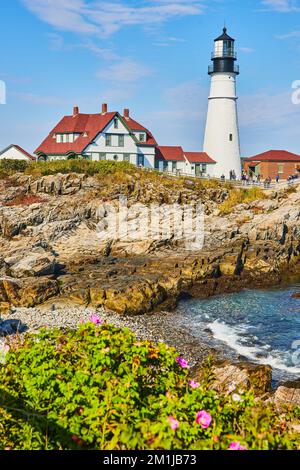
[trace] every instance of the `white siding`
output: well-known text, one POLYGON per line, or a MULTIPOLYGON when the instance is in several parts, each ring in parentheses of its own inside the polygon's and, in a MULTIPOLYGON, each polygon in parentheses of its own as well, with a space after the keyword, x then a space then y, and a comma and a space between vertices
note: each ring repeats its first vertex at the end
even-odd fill
MULTIPOLYGON (((138 155, 144 156, 144 166, 148 168, 154 168, 155 162, 155 147, 143 146, 138 146, 132 136, 120 120, 118 124, 118 129, 114 129, 114 122, 112 121, 94 140, 94 142, 87 147, 84 152, 84 155, 90 155, 104 153, 107 160, 114 160, 114 155, 118 155, 118 161, 123 161, 123 154, 130 154, 130 163, 137 165, 138 155), (120 147, 118 145, 119 141, 118 134, 124 135, 124 146, 120 147), (111 146, 106 146, 106 134, 111 134, 111 146)), ((99 159, 94 155, 93 160, 99 159)))
POLYGON ((10 147, 10 148, 0 155, 0 159, 4 159, 19 160, 32 161, 18 149, 15 147, 10 147))

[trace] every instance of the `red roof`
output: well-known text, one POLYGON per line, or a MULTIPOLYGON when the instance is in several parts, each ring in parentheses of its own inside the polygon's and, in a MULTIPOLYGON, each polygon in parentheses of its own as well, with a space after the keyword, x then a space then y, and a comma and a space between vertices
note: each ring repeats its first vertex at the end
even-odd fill
POLYGON ((30 159, 34 161, 36 160, 36 158, 30 154, 28 152, 18 145, 12 145, 16 148, 26 156, 30 159))
POLYGON ((265 152, 252 157, 245 158, 244 161, 247 162, 255 162, 260 161, 258 162, 268 161, 283 162, 287 161, 300 162, 300 155, 295 154, 284 150, 272 150, 265 152))
POLYGON ((35 161, 36 159, 35 157, 30 154, 21 147, 19 145, 13 144, 11 145, 5 149, 0 153, 1 154, 5 152, 11 148, 13 147, 20 151, 22 153, 31 160, 35 161))
POLYGON ((168 161, 185 161, 183 148, 179 146, 175 147, 176 146, 158 146, 156 150, 156 157, 163 160, 168 161))
MULTIPOLYGON (((69 152, 82 153, 87 146, 95 139, 97 135, 105 129, 105 128, 118 113, 116 112, 108 112, 104 114, 78 114, 74 116, 67 116, 63 117, 56 127, 52 130, 48 136, 35 151, 36 154, 40 153, 51 154, 68 154, 69 152), (57 143, 54 135, 57 134, 72 133, 82 134, 72 143, 57 143)), ((147 133, 147 141, 139 143, 139 145, 150 145, 155 146, 157 144, 151 132, 129 117, 129 119, 121 118, 126 120, 125 121, 130 130, 140 130, 147 133)))
POLYGON ((141 131, 146 133, 147 135, 147 141, 145 142, 141 142, 138 144, 143 145, 157 146, 157 143, 151 132, 146 128, 130 117, 128 118, 123 117, 124 120, 129 128, 133 131, 141 131))
POLYGON ((206 163, 215 164, 216 162, 210 157, 209 157, 207 153, 203 152, 185 152, 185 155, 187 159, 190 163, 206 163))
POLYGON ((109 123, 114 118, 117 113, 113 112, 103 114, 78 114, 74 116, 67 116, 63 117, 56 127, 52 130, 48 136, 36 150, 34 153, 57 154, 66 154, 70 152, 81 153, 109 123), (82 134, 72 143, 57 143, 55 137, 56 133, 62 134, 63 133, 78 133, 82 134), (87 137, 84 137, 84 133, 86 133, 87 137))

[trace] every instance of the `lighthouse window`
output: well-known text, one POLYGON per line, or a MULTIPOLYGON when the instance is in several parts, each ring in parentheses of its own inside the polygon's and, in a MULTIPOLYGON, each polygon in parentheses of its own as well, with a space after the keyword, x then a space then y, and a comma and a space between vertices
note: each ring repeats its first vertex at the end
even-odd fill
POLYGON ((229 141, 232 142, 233 140, 233 134, 229 134, 229 141))

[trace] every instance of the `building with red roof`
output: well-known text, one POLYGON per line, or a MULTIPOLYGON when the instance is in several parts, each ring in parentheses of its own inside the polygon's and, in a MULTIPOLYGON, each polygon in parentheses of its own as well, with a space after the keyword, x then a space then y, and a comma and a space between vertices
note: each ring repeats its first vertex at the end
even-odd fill
POLYGON ((187 175, 198 176, 213 174, 213 166, 217 163, 204 152, 187 152, 182 149, 182 147, 170 146, 158 146, 156 150, 156 158, 159 169, 174 173, 187 174, 187 175))
POLYGON ((257 155, 243 159, 244 169, 247 173, 254 175, 260 175, 260 177, 264 179, 268 177, 274 180, 278 174, 281 179, 286 179, 291 175, 300 174, 300 155, 295 154, 284 150, 270 150, 257 155))
POLYGON ((201 152, 185 152, 181 146, 159 146, 151 132, 144 126, 130 116, 129 109, 125 109, 122 115, 117 112, 109 112, 107 104, 103 104, 101 114, 81 114, 78 107, 74 107, 72 115, 63 117, 35 151, 39 161, 65 159, 82 158, 94 161, 104 160, 127 161, 136 165, 166 171, 175 174, 201 175, 209 174, 216 162, 205 153, 201 152))
POLYGON ((37 159, 21 147, 18 145, 12 144, 0 152, 0 160, 6 159, 15 160, 35 161, 37 159))
POLYGON ((69 116, 64 116, 59 123, 55 126, 37 149, 35 150, 38 160, 50 160, 84 158, 93 161, 105 160, 126 161, 139 166, 154 168, 155 162, 155 151, 157 143, 151 132, 146 128, 131 118, 127 108, 122 115, 117 112, 108 112, 107 104, 102 104, 102 113, 96 114, 81 114, 78 107, 74 107, 73 115, 69 116))

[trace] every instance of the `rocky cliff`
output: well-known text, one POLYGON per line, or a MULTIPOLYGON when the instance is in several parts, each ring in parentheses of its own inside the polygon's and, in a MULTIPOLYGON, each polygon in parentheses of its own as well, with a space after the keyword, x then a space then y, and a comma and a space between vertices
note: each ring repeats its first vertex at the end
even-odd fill
MULTIPOLYGON (((37 177, 18 174, 0 181, 0 310, 7 311, 12 306, 34 306, 51 299, 72 301, 85 305, 102 306, 120 313, 138 314, 165 307, 182 295, 207 296, 217 292, 237 289, 247 285, 262 285, 279 281, 284 277, 299 273, 300 235, 300 190, 270 191, 267 198, 235 206, 227 216, 219 209, 230 194, 230 188, 216 184, 206 185, 194 181, 156 176, 143 177, 138 171, 136 174, 101 178, 77 174, 37 177), (111 216, 120 210, 120 195, 127 196, 130 210, 126 217, 132 232, 143 216, 142 205, 148 207, 154 203, 164 211, 170 204, 197 206, 201 201, 205 214, 203 249, 190 249, 176 235, 177 225, 170 220, 170 231, 158 239, 152 231, 140 238, 130 240, 107 230, 111 216)), ((157 226, 156 231, 164 232, 162 226, 157 226)))

